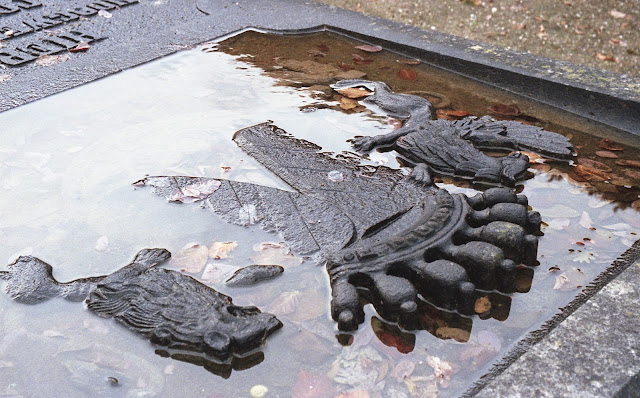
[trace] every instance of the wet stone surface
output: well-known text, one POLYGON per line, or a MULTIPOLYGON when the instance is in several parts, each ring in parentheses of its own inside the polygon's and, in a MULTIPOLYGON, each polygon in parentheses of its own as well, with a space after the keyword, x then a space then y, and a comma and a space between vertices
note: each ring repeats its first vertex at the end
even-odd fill
MULTIPOLYGON (((100 396, 178 396, 245 397, 252 391, 268 389, 268 396, 299 396, 317 390, 331 397, 357 394, 371 397, 458 396, 509 353, 526 336, 544 334, 547 321, 576 297, 636 240, 640 227, 638 205, 637 143, 599 124, 575 120, 514 95, 415 62, 414 56, 361 50, 362 43, 327 34, 283 37, 247 32, 218 43, 209 43, 0 115, 5 140, 0 149, 1 184, 0 253, 10 264, 20 255, 35 254, 52 262, 59 280, 114 273, 109 263, 129 260, 140 247, 168 247, 175 255, 164 267, 196 278, 243 306, 255 306, 277 316, 285 326, 259 352, 217 367, 200 355, 158 347, 157 355, 120 324, 94 316, 78 305, 58 298, 27 307, 2 294, 0 388, 8 395, 100 396), (348 138, 389 134, 399 123, 360 99, 343 96, 328 85, 353 76, 387 83, 395 92, 427 97, 441 119, 487 116, 526 123, 568 137, 579 155, 573 165, 527 154, 534 177, 518 183, 515 188, 542 217, 536 266, 517 264, 512 293, 481 291, 473 304, 473 316, 417 302, 418 328, 410 331, 391 321, 375 289, 358 289, 365 321, 356 331, 344 334, 330 316, 331 284, 324 267, 314 267, 311 255, 344 254, 321 249, 332 242, 312 237, 337 236, 339 246, 360 241, 385 242, 401 233, 413 216, 429 215, 412 206, 416 197, 405 170, 396 163, 397 151, 354 154, 348 138), (230 134, 269 119, 299 139, 312 143, 301 152, 327 151, 318 165, 330 157, 362 166, 360 176, 351 174, 352 167, 322 169, 313 187, 295 186, 295 180, 311 181, 301 170, 283 182, 282 170, 237 147, 230 134), (226 206, 228 197, 218 203, 207 198, 235 188, 278 209, 278 200, 304 204, 323 201, 322 212, 351 214, 379 200, 386 216, 376 220, 376 211, 350 220, 357 230, 324 231, 320 224, 297 239, 294 230, 270 234, 251 224, 265 224, 261 207, 226 206), (229 286, 223 282, 247 264, 282 265, 287 271, 249 288, 229 286), (137 191, 128 184, 146 174, 175 176, 170 205, 137 191), (332 185, 344 184, 373 192, 361 198, 349 192, 319 193, 332 185), (33 373, 51 375, 33 383, 33 373), (405 219, 391 217, 410 207, 405 219), (387 197, 373 193, 386 188, 387 197)), ((228 2, 228 12, 209 16, 180 0, 165 3, 147 0, 112 12, 110 20, 97 14, 77 23, 107 33, 108 39, 91 44, 89 51, 66 54, 59 63, 45 67, 34 62, 1 72, 12 77, 2 83, 10 95, 0 99, 2 109, 53 92, 167 53, 164 44, 192 44, 195 38, 243 25, 231 16, 234 10, 248 17, 283 14, 271 1, 228 2), (141 43, 146 24, 129 24, 132 16, 153 15, 154 39, 141 43), (169 8, 185 22, 180 28, 155 24, 169 8), (75 80, 63 84, 51 77, 72 75, 75 80), (110 28, 126 25, 137 29, 116 33, 110 28), (38 81, 52 82, 39 92, 38 81), (119 50, 126 56, 112 58, 119 50)), ((482 213, 471 198, 487 188, 458 178, 434 176, 435 187, 482 213)), ((342 19, 345 27, 388 29, 361 16, 342 19)), ((484 241, 507 230, 504 225, 453 242, 484 241)), ((277 231, 292 219, 276 215, 268 230, 277 231)), ((7 41, 10 49, 37 35, 24 35, 7 41)), ((428 257, 425 262, 461 260, 461 253, 447 258, 428 257)), ((285 1, 288 10, 306 8, 306 2, 285 1)), ((318 20, 302 12, 297 27, 318 20)), ((399 279, 418 281, 427 279, 399 272, 399 279)), ((430 189, 422 186, 420 199, 429 204, 430 189)), ((439 284, 462 279, 437 275, 439 284)), ((356 286, 375 286, 356 279, 356 286)), ((426 42, 419 31, 417 44, 426 42)))

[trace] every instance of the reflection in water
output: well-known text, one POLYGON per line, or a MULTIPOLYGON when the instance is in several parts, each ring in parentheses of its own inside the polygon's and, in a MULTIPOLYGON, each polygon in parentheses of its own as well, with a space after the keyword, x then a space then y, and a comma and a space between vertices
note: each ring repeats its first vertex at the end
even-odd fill
MULTIPOLYGON (((232 372, 228 379, 213 376, 204 368, 155 355, 145 342, 113 322, 97 318, 77 305, 55 299, 34 307, 21 306, 0 293, 0 396, 199 396, 247 397, 252 385, 265 384, 273 396, 291 396, 301 392, 363 390, 371 397, 457 396, 526 333, 537 328, 571 300, 639 236, 637 167, 629 162, 640 157, 632 141, 589 123, 584 123, 501 92, 425 66, 395 62, 406 58, 384 52, 366 54, 352 47, 360 44, 328 35, 286 37, 249 33, 225 41, 216 52, 187 51, 0 114, 3 136, 0 146, 0 260, 9 264, 20 254, 35 254, 56 264, 55 277, 61 280, 111 273, 143 247, 166 247, 176 253, 193 241, 209 249, 213 242, 238 242, 228 259, 207 258, 195 274, 242 305, 255 305, 277 315, 286 325, 264 348, 264 362, 241 372, 232 372), (234 226, 204 215, 199 206, 171 206, 132 190, 129 184, 145 174, 194 175, 228 179, 287 189, 284 184, 237 148, 231 140, 231 132, 269 119, 288 131, 336 153, 352 150, 346 140, 358 135, 372 135, 392 131, 394 121, 334 94, 328 86, 317 85, 310 90, 287 87, 269 75, 274 58, 321 62, 366 73, 368 79, 384 81, 399 92, 433 91, 449 99, 450 108, 439 109, 440 116, 454 117, 461 111, 483 116, 495 103, 518 104, 521 111, 547 130, 570 135, 585 169, 545 162, 531 165, 535 176, 518 187, 528 196, 530 207, 542 213, 544 237, 539 240, 539 267, 520 269, 515 280, 517 295, 488 295, 476 305, 482 314, 466 317, 422 303, 413 349, 406 355, 380 341, 371 327, 375 313, 366 305, 366 325, 354 334, 340 335, 341 347, 328 314, 329 291, 326 271, 305 261, 292 262, 277 283, 268 282, 255 289, 230 289, 218 282, 265 253, 263 242, 279 245, 279 238, 258 229, 234 226), (601 147, 598 134, 609 134, 624 150, 601 147), (299 108, 320 102, 334 107, 300 113, 299 108), (398 72, 406 68, 416 72, 415 80, 405 80, 398 72), (119 380, 115 388, 108 378, 119 380)), ((452 192, 476 193, 466 181, 444 178, 437 184, 452 192)), ((398 167, 393 153, 370 153, 368 163, 398 167)), ((404 337, 407 330, 380 327, 385 332, 404 337)), ((387 336, 385 341, 410 341, 387 336)))
POLYGON ((249 369, 263 362, 264 360, 264 353, 260 351, 241 357, 233 357, 229 363, 223 363, 217 362, 211 358, 193 353, 174 351, 170 352, 165 350, 156 350, 155 353, 160 356, 200 366, 212 373, 227 380, 231 375, 232 370, 239 371, 249 369))

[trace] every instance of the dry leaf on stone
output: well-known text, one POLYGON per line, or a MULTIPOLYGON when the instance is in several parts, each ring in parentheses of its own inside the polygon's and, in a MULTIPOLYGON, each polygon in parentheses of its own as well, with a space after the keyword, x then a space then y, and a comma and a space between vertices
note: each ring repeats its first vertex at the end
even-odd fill
POLYGON ((11 79, 11 76, 6 74, 1 74, 0 77, 0 83, 3 82, 7 81, 11 79))
POLYGON ((363 45, 359 46, 355 46, 355 48, 359 49, 366 52, 378 52, 382 51, 383 48, 381 46, 375 45, 363 45))
POLYGON ((189 243, 183 247, 183 249, 170 259, 168 266, 170 268, 180 270, 181 272, 196 273, 200 272, 203 269, 207 262, 209 249, 206 246, 195 243, 189 243))
POLYGON ((595 154, 600 157, 605 158, 615 159, 618 158, 618 155, 613 152, 609 151, 596 151, 595 154))
POLYGON ((403 79, 406 80, 411 81, 416 80, 417 76, 416 72, 410 69, 402 69, 398 71, 398 76, 403 79))
POLYGON ((626 13, 618 11, 614 9, 610 11, 610 15, 614 18, 619 19, 624 19, 627 15, 626 13))
POLYGON ((372 94, 371 92, 365 89, 356 87, 349 87, 351 88, 347 88, 336 90, 337 92, 346 97, 352 99, 362 98, 368 96, 372 94))
POLYGON ((68 50, 73 53, 80 52, 85 52, 89 50, 91 48, 90 47, 89 43, 85 42, 81 42, 72 48, 68 50))
POLYGON ((595 56, 598 60, 603 61, 616 62, 616 63, 620 61, 613 56, 611 56, 600 53, 595 53, 595 56))
POLYGON ((109 19, 112 17, 112 14, 106 10, 102 9, 98 11, 98 15, 104 18, 109 19))
POLYGON ((236 242, 214 242, 209 248, 208 255, 214 259, 221 259, 229 257, 229 253, 235 249, 239 244, 236 242))
POLYGON ((66 62, 70 58, 69 54, 62 54, 60 55, 43 55, 39 57, 36 59, 35 64, 41 66, 51 66, 59 63, 66 62))
POLYGON ((304 259, 293 255, 287 245, 283 243, 272 243, 266 242, 256 245, 253 249, 255 253, 249 257, 256 264, 266 265, 275 264, 283 266, 285 268, 301 265, 304 259))
POLYGON ((613 141, 606 139, 602 139, 599 143, 599 147, 610 151, 623 151, 624 149, 623 147, 613 141))
POLYGON ((171 202, 192 203, 205 199, 214 192, 221 186, 221 182, 214 179, 209 179, 201 182, 197 182, 175 190, 171 194, 167 200, 171 202))

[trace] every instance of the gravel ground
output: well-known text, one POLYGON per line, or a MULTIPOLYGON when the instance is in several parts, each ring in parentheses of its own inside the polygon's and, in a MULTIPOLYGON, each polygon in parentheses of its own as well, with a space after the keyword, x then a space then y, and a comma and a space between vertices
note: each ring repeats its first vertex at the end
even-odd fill
POLYGON ((424 29, 431 29, 479 41, 553 58, 633 76, 640 77, 640 0, 619 1, 609 0, 444 0, 418 0, 414 1, 388 0, 315 0, 320 2, 417 26, 424 29))

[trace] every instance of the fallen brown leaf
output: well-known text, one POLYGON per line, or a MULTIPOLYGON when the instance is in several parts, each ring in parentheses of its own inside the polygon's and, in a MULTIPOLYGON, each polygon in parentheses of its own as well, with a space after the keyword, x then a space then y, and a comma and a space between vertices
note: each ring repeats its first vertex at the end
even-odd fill
POLYGON ((340 100, 340 104, 339 105, 341 109, 348 110, 356 108, 359 104, 356 100, 350 98, 344 97, 343 96, 340 100))
POLYGON ((640 160, 616 160, 615 162, 617 165, 633 167, 638 168, 640 168, 640 160))
POLYGON ((577 175, 583 178, 587 181, 605 181, 610 179, 612 177, 608 173, 579 164, 575 166, 574 171, 577 175))
POLYGON ((181 272, 196 273, 200 272, 206 264, 209 251, 207 247, 199 244, 191 244, 187 244, 187 245, 171 259, 168 265, 169 268, 181 270, 181 272))
POLYGON ((620 62, 614 57, 599 53, 595 53, 595 57, 599 60, 602 61, 617 62, 615 63, 620 62))
POLYGON ((348 98, 353 99, 362 98, 368 96, 372 94, 371 92, 365 89, 356 87, 352 87, 348 88, 342 89, 336 91, 342 95, 348 98))
POLYGON ((522 113, 517 104, 506 105, 506 104, 497 103, 488 109, 493 113, 497 115, 511 117, 518 116, 522 114, 522 113))
POLYGON ((601 162, 594 160, 586 158, 579 158, 577 162, 580 165, 587 166, 585 167, 596 169, 603 172, 608 173, 612 172, 612 168, 605 164, 601 162))
POLYGON ((314 56, 315 57, 325 57, 326 55, 325 53, 319 50, 313 49, 307 51, 309 54, 314 56))
POLYGON ((401 64, 412 65, 417 65, 421 63, 421 61, 417 59, 399 59, 395 61, 401 64))
POLYGON ((615 10, 611 10, 609 14, 614 18, 620 19, 624 19, 627 15, 626 13, 618 11, 614 9, 615 10))
POLYGON ((353 70, 354 69, 350 64, 342 62, 337 63, 337 65, 340 69, 341 69, 345 71, 353 70))
POLYGON ((608 151, 597 151, 596 150, 595 155, 603 158, 616 159, 618 158, 618 154, 617 156, 614 152, 608 151))
POLYGON ((371 59, 366 59, 358 54, 352 54, 352 58, 355 64, 368 64, 373 62, 373 60, 371 59))
POLYGON ((355 48, 359 49, 366 52, 377 52, 382 51, 383 48, 381 46, 375 45, 363 45, 359 46, 355 46, 355 48))
POLYGON ((77 52, 85 52, 89 50, 90 48, 89 44, 86 42, 80 42, 74 47, 70 49, 69 50, 69 51, 74 53, 77 52))
POLYGON ((402 79, 411 81, 416 79, 418 74, 414 71, 409 69, 402 69, 398 72, 398 76, 402 79))
POLYGON ((606 139, 602 139, 599 143, 599 147, 611 151, 623 151, 624 149, 623 147, 613 141, 606 139))
POLYGON ((208 251, 208 256, 215 259, 219 259, 228 258, 229 256, 228 254, 232 251, 238 246, 238 242, 214 242, 210 247, 208 251))
POLYGON ((35 62, 36 65, 43 66, 51 66, 60 63, 65 62, 70 58, 69 54, 63 54, 59 55, 43 55, 39 57, 38 58, 35 62))

